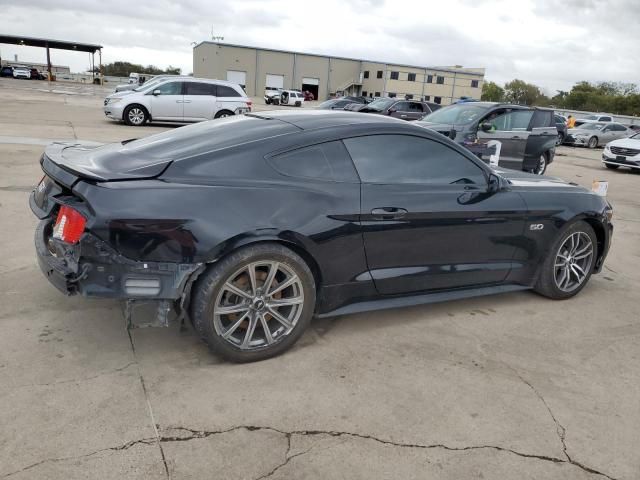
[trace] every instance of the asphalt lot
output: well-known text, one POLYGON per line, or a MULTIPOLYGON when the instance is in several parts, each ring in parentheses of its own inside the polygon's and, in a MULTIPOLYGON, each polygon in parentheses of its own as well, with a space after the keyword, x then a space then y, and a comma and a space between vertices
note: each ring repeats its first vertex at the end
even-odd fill
POLYGON ((640 479, 640 318, 637 300, 640 286, 640 174, 605 170, 598 161, 602 151, 562 147, 547 173, 590 186, 593 179, 608 180, 615 225, 613 244, 604 269, 577 297, 559 303, 525 292, 315 321, 300 342, 284 356, 255 364, 233 365, 213 357, 191 331, 180 332, 178 328, 126 330, 119 303, 63 296, 44 279, 37 265, 32 239, 36 221, 27 204, 29 192, 42 176, 38 162, 44 144, 53 139, 116 141, 162 132, 166 127, 129 127, 108 121, 102 114, 102 87, 71 88, 60 83, 49 90, 46 83, 0 79, 0 299, 0 479, 205 479, 559 479, 640 479))

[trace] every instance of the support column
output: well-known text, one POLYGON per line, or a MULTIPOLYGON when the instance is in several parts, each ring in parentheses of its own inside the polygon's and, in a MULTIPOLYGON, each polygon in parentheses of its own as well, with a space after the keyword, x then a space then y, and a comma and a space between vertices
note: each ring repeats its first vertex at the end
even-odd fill
POLYGON ((50 56, 50 51, 48 42, 46 42, 46 54, 47 62, 48 80, 51 81, 52 79, 52 72, 50 56))
POLYGON ((104 83, 103 69, 101 53, 101 49, 98 50, 99 56, 99 62, 100 80, 100 85, 103 85, 104 83))

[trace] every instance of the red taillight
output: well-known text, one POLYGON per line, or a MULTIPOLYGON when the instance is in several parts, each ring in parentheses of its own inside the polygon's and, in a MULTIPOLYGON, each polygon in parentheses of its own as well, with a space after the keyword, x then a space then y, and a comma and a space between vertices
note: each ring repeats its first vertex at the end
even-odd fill
POLYGON ((53 237, 68 243, 77 243, 82 235, 86 222, 85 218, 76 210, 68 206, 62 205, 59 211, 53 231, 53 237))

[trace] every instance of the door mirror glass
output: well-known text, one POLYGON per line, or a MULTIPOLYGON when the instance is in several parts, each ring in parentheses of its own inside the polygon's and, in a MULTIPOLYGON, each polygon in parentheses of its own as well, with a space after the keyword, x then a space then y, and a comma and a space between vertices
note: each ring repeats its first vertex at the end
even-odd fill
POLYGON ((500 176, 494 173, 489 174, 488 187, 488 191, 492 193, 494 193, 500 191, 502 187, 502 182, 503 182, 500 176))
POLYGON ((389 114, 392 114, 397 112, 397 109, 395 108, 391 108, 388 110, 389 114))
POLYGON ((161 90, 157 89, 155 89, 152 93, 152 95, 157 96, 161 94, 161 90))
POLYGON ((480 126, 481 130, 485 132, 489 132, 495 129, 494 125, 490 122, 483 122, 480 126))

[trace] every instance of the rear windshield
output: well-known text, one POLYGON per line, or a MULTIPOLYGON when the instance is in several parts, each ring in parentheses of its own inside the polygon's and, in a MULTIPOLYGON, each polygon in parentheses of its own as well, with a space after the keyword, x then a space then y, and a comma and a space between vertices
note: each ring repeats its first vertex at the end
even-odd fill
POLYGON ((235 115, 225 118, 212 120, 178 128, 129 142, 122 147, 122 151, 132 154, 133 158, 164 160, 175 160, 191 157, 196 155, 274 136, 299 131, 299 129, 291 124, 272 119, 265 119, 241 115, 235 115))

